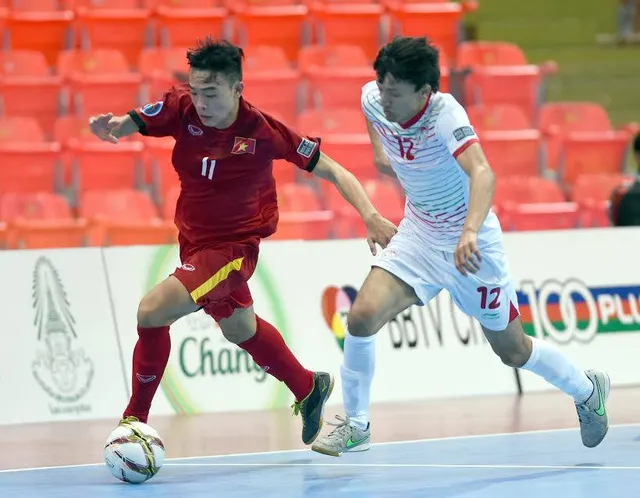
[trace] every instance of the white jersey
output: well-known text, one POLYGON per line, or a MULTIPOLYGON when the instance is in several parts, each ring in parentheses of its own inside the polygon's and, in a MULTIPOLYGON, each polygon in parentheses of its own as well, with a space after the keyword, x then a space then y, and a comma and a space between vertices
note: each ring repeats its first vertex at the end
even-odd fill
MULTIPOLYGON (((419 232, 420 237, 434 248, 449 251, 455 251, 468 211, 470 181, 468 176, 456 161, 456 157, 470 145, 479 141, 465 111, 452 95, 438 92, 432 94, 423 113, 405 126, 388 121, 384 114, 380 99, 380 93, 376 82, 372 81, 363 87, 361 102, 363 111, 381 138, 382 146, 405 192, 406 198, 405 217, 419 232)), ((490 211, 478 235, 478 243, 480 247, 501 241, 502 233, 498 219, 494 212, 490 211)))

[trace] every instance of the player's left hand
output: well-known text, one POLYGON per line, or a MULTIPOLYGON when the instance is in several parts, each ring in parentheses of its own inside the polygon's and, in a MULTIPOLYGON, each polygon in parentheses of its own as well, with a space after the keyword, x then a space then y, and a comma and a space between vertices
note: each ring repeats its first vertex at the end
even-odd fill
POLYGON ((374 257, 377 253, 376 244, 380 245, 384 249, 388 245, 392 238, 397 232, 397 226, 383 217, 378 213, 374 213, 365 220, 368 233, 367 237, 367 241, 372 254, 374 257))
POLYGON ((481 260, 481 256, 477 246, 477 241, 478 235, 477 231, 468 228, 464 228, 454 254, 454 260, 456 268, 460 271, 461 274, 466 276, 469 273, 476 273, 479 269, 481 260))

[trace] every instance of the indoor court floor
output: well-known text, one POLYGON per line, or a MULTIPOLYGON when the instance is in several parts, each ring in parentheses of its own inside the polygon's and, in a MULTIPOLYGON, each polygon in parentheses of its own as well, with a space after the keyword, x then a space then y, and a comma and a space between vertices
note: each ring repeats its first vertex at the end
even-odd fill
MULTIPOLYGON (((168 460, 157 476, 143 485, 120 484, 101 463, 101 447, 114 421, 1 427, 0 478, 0 498, 86 497, 99 498, 138 496, 169 497, 281 497, 328 498, 437 497, 501 498, 554 497, 637 497, 640 487, 640 434, 638 388, 614 388, 608 405, 612 426, 604 442, 593 450, 582 446, 572 401, 560 393, 528 394, 521 398, 512 396, 473 398, 375 406, 372 412, 372 428, 376 443, 370 451, 333 458, 305 450, 299 440, 300 421, 287 412, 225 414, 149 420, 165 439, 168 460)), ((338 412, 330 406, 326 419, 338 412)))

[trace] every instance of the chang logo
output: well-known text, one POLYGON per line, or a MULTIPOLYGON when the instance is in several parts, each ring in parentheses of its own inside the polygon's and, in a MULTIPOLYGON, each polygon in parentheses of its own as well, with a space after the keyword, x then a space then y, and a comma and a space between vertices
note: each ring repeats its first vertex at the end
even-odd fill
POLYGON ((345 286, 341 288, 333 287, 326 288, 322 296, 322 308, 324 319, 335 338, 341 350, 344 351, 344 341, 347 328, 346 319, 351 306, 355 300, 358 292, 356 289, 350 286, 345 286))

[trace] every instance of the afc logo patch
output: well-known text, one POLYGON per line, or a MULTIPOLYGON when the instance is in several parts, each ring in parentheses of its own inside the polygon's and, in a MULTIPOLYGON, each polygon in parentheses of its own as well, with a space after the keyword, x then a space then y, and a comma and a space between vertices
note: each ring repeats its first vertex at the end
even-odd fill
POLYGON ((154 103, 149 103, 142 107, 141 111, 145 116, 152 117, 157 116, 161 111, 163 107, 163 101, 158 101, 154 103))
POLYGON ((234 144, 232 149, 231 154, 255 154, 256 148, 256 140, 252 138, 235 137, 234 144))
POLYGON ((469 126, 464 126, 454 130, 453 134, 454 138, 458 141, 460 141, 467 137, 474 136, 475 134, 474 129, 469 126))
POLYGON ((306 138, 303 138, 300 144, 297 149, 297 152, 304 157, 311 158, 317 146, 317 143, 310 140, 306 138))

